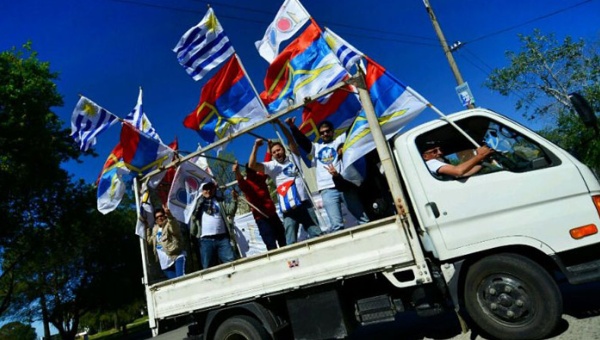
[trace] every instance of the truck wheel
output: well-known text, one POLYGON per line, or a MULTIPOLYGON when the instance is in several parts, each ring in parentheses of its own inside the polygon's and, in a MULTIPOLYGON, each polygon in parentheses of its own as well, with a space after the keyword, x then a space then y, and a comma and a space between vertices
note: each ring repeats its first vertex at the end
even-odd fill
POLYGON ((485 332, 496 338, 525 339, 535 339, 547 337, 557 326, 562 316, 562 296, 556 283, 550 275, 538 264, 527 258, 516 254, 500 254, 481 259, 469 268, 466 279, 464 297, 466 310, 475 323, 485 332))
POLYGON ((271 338, 260 322, 254 318, 243 315, 239 315, 230 318, 224 321, 218 328, 215 334, 215 340, 269 340, 271 338))

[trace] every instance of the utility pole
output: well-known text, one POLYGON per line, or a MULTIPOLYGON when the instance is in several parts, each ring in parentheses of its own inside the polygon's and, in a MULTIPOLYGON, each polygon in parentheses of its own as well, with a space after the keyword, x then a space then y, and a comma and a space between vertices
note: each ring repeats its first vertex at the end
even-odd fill
MULTIPOLYGON (((463 85, 464 81, 457 66, 452 54, 452 51, 449 47, 440 26, 432 9, 429 3, 429 0, 423 0, 425 6, 428 14, 430 18, 435 31, 439 39, 451 69, 455 77, 458 86, 463 85)), ((466 106, 470 109, 474 108, 473 104, 470 103, 466 106)))

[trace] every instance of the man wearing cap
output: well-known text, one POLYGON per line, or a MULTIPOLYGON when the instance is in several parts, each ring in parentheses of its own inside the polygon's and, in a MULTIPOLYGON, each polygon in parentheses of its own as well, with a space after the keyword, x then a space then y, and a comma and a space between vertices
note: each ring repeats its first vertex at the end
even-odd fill
POLYGON ((201 187, 202 195, 199 200, 195 216, 197 223, 192 223, 190 232, 199 239, 199 243, 202 269, 205 269, 217 265, 219 260, 222 263, 232 262, 235 258, 234 252, 231 245, 225 217, 232 217, 237 209, 237 193, 233 191, 233 202, 223 204, 224 214, 221 214, 221 207, 219 203, 225 199, 215 196, 217 188, 214 182, 210 181, 202 184, 201 187))
POLYGON ((480 164, 487 157, 495 151, 486 146, 481 146, 476 149, 476 153, 473 157, 462 163, 457 165, 448 164, 443 157, 442 144, 440 141, 426 141, 421 147, 422 156, 425 161, 428 168, 432 174, 452 176, 453 177, 468 177, 478 172, 482 168, 480 164))

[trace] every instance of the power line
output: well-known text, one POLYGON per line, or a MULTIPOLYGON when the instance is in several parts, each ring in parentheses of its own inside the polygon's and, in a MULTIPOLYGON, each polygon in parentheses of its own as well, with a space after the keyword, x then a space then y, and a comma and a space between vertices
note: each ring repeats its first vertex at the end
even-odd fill
MULTIPOLYGON (((367 32, 371 32, 381 34, 385 34, 414 39, 432 41, 436 39, 426 37, 399 33, 363 27, 359 27, 351 25, 329 21, 325 21, 326 26, 338 26, 367 32)), ((199 10, 179 8, 171 6, 154 4, 138 0, 112 0, 112 1, 130 4, 140 6, 160 9, 203 14, 204 11, 199 10)), ((249 12, 264 14, 274 17, 277 14, 272 12, 245 7, 232 5, 213 1, 193 0, 196 2, 221 6, 249 12)), ((219 13, 218 18, 224 18, 246 22, 265 24, 268 25, 272 20, 256 20, 227 15, 219 13)), ((369 36, 353 35, 358 37, 370 39, 384 40, 419 45, 431 45, 431 44, 407 41, 394 39, 369 36)))
POLYGON ((475 42, 481 40, 518 28, 547 18, 561 13, 590 2, 593 0, 586 0, 579 3, 573 5, 547 14, 524 22, 520 24, 514 25, 501 30, 484 35, 464 43, 463 44, 475 42))

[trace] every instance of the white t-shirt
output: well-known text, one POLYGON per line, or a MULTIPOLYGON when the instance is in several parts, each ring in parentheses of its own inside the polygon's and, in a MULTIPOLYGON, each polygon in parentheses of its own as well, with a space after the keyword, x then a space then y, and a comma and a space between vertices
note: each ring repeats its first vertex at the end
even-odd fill
POLYGON ((175 261, 175 259, 170 258, 163 249, 161 242, 162 232, 162 227, 159 227, 156 234, 156 251, 161 269, 166 269, 170 267, 175 261))
POLYGON ((317 189, 322 190, 335 187, 332 176, 326 168, 329 164, 333 164, 336 169, 339 173, 342 173, 342 167, 337 150, 339 146, 345 142, 347 134, 343 133, 329 143, 312 143, 311 153, 316 164, 316 173, 317 189))
POLYGON ((295 164, 300 164, 300 157, 293 154, 287 156, 284 162, 280 163, 275 160, 263 163, 265 174, 272 178, 274 180, 277 187, 286 182, 295 179, 296 188, 297 188, 300 199, 304 201, 308 199, 299 171, 295 164))
POLYGON ((202 214, 201 227, 202 225, 202 236, 218 235, 221 234, 226 233, 226 226, 221 215, 220 211, 220 207, 218 203, 214 197, 211 198, 209 203, 211 207, 210 211, 204 210, 202 214))
POLYGON ((425 162, 431 173, 438 175, 438 169, 445 165, 449 165, 448 164, 437 159, 431 159, 425 162))

